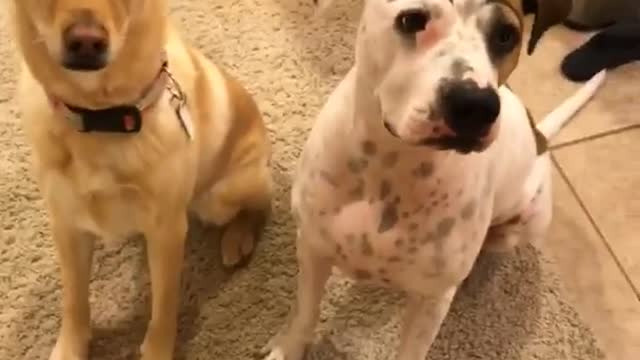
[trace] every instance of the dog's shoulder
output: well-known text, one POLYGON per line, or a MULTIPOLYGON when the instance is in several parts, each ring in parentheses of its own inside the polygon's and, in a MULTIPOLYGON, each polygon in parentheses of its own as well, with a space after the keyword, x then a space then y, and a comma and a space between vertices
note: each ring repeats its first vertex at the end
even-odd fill
POLYGON ((197 141, 202 152, 201 159, 211 168, 217 159, 224 159, 224 163, 230 166, 240 166, 244 163, 262 159, 269 156, 271 148, 266 127, 260 110, 250 91, 244 86, 241 78, 236 76, 208 57, 200 49, 189 44, 176 30, 170 32, 166 48, 169 60, 169 70, 186 93, 188 106, 197 134, 197 141))

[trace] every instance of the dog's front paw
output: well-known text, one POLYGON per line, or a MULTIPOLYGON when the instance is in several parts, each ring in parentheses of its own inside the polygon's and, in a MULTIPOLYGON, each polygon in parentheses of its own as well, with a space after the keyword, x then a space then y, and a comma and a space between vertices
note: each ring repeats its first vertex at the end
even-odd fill
POLYGON ((229 224, 221 239, 221 244, 222 262, 225 267, 232 267, 240 265, 251 255, 254 249, 256 237, 254 228, 247 221, 243 221, 243 219, 237 219, 229 224))
POLYGON ((174 340, 166 334, 162 334, 154 331, 154 329, 150 327, 140 348, 141 356, 141 360, 172 360, 173 358, 174 340))
POLYGON ((88 360, 88 344, 82 344, 78 341, 71 340, 67 340, 64 336, 60 336, 57 341, 50 355, 49 360, 88 360))
POLYGON ((280 334, 275 337, 262 349, 262 353, 267 355, 263 360, 302 360, 306 354, 307 344, 303 340, 299 339, 294 336, 280 334))

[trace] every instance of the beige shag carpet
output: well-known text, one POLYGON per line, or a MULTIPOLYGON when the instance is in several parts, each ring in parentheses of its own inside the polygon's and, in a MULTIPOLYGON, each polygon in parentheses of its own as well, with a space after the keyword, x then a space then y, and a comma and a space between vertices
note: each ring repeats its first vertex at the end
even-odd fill
MULTIPOLYGON (((289 212, 289 187, 292 168, 316 113, 330 91, 351 65, 354 30, 361 6, 360 1, 345 1, 324 20, 311 20, 311 0, 173 0, 172 7, 176 20, 183 26, 186 36, 210 57, 239 77, 256 96, 268 123, 275 148, 273 171, 278 192, 274 216, 250 266, 230 274, 221 269, 216 233, 206 233, 195 227, 189 240, 177 354, 177 359, 251 359, 282 324, 293 296, 296 269, 293 244, 294 228, 289 212)), ((530 247, 509 258, 483 258, 460 293, 430 354, 429 360, 505 359, 592 360, 604 358, 592 335, 563 295, 551 263, 530 247)), ((0 360, 45 359, 54 343, 59 324, 60 282, 42 202, 30 172, 29 155, 12 96, 15 83, 15 58, 4 10, 0 12, 0 207, 0 360)), ((134 359, 148 319, 149 294, 148 279, 142 243, 131 242, 119 248, 99 248, 97 252, 91 286, 94 327, 91 359, 134 359)), ((317 360, 360 359, 391 359, 396 339, 397 322, 402 296, 382 290, 355 286, 343 279, 331 279, 317 340, 308 358, 317 360)))

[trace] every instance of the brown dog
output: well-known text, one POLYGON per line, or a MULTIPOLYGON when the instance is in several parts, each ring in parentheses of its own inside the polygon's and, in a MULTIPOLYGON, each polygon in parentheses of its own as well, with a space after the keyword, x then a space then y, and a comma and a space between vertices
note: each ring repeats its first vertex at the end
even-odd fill
POLYGON ((228 266, 235 265, 252 253, 255 239, 270 208, 272 187, 269 168, 270 143, 257 106, 241 85, 207 60, 201 53, 185 44, 175 29, 169 24, 167 0, 14 0, 12 6, 18 43, 24 61, 20 90, 22 118, 34 150, 38 182, 49 211, 53 236, 60 261, 63 290, 63 311, 61 331, 50 360, 86 360, 91 335, 88 287, 94 238, 117 239, 140 233, 146 237, 152 289, 152 314, 142 349, 143 358, 155 360, 171 359, 175 342, 180 280, 189 209, 207 223, 227 226, 222 238, 223 263, 228 266))

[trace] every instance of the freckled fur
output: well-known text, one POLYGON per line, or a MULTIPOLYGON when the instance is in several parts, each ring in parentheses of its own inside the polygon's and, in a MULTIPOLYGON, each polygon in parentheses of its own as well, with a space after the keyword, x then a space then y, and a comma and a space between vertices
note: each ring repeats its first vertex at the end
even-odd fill
MULTIPOLYGON (((416 5, 411 0, 367 0, 361 20, 368 30, 357 34, 354 66, 338 85, 318 115, 303 151, 321 154, 311 167, 298 167, 292 190, 292 210, 299 215, 298 226, 308 235, 297 239, 298 264, 302 270, 298 276, 297 313, 292 313, 289 322, 266 348, 268 360, 302 360, 307 344, 312 342, 326 283, 334 266, 353 278, 401 289, 408 294, 406 321, 402 323, 402 336, 395 360, 424 360, 437 334, 460 284, 468 275, 481 250, 495 250, 492 245, 509 247, 541 240, 551 220, 551 191, 549 154, 538 156, 524 106, 514 93, 501 85, 511 71, 508 65, 492 64, 484 46, 484 36, 477 24, 479 18, 490 19, 491 9, 511 1, 482 7, 484 0, 456 0, 454 8, 448 0, 423 0, 424 7, 441 6, 442 16, 415 41, 419 49, 407 47, 391 25, 399 11, 416 5), (429 134, 439 121, 430 119, 424 109, 429 109, 435 95, 434 84, 450 74, 452 62, 463 57, 474 70, 464 73, 479 83, 495 87, 501 102, 501 113, 486 148, 467 154, 417 144, 418 135, 429 134), (319 169, 334 171, 345 166, 344 162, 363 152, 359 143, 365 140, 374 141, 381 161, 372 161, 356 175, 370 184, 362 201, 351 202, 341 194, 341 184, 335 189, 320 181, 312 184, 320 194, 317 204, 301 202, 299 192, 309 181, 306 173, 319 169), (334 256, 334 245, 319 241, 313 230, 319 227, 329 229, 329 243, 349 244, 344 234, 365 232, 376 256, 367 256, 358 250, 339 258, 334 256), (521 225, 515 242, 488 244, 492 239, 483 237, 492 226, 524 213, 529 221, 521 225), (341 206, 341 212, 330 218, 315 218, 313 209, 327 202, 341 206), (394 202, 379 196, 382 178, 393 185, 394 202), (412 218, 397 217, 407 209, 417 209, 412 218), (416 172, 422 163, 433 164, 433 170, 416 172), (385 154, 394 154, 394 161, 384 161, 385 154), (383 276, 377 270, 381 268, 387 269, 383 276), (414 175, 427 172, 426 178, 414 175), (414 230, 413 222, 421 224, 414 230)), ((602 80, 600 75, 539 124, 545 137, 551 137, 597 89, 602 80)), ((319 0, 319 7, 327 6, 329 0, 319 0)), ((552 0, 539 0, 543 8, 552 0)), ((344 172, 345 179, 354 173, 344 172)), ((522 15, 513 14, 519 22, 522 15)))

